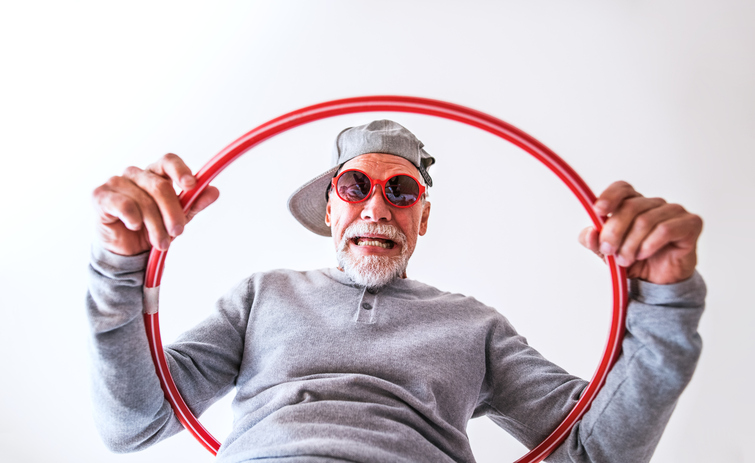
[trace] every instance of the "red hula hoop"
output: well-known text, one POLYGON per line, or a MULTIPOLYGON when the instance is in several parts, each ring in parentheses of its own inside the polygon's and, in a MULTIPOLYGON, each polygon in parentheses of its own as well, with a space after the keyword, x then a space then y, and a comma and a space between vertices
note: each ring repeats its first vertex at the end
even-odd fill
MULTIPOLYGON (((598 231, 602 229, 603 218, 598 216, 591 207, 597 198, 575 171, 550 149, 523 131, 501 120, 479 111, 439 100, 404 96, 365 96, 330 101, 302 108, 273 119, 250 131, 229 145, 209 161, 197 174, 197 187, 179 194, 185 213, 199 195, 218 174, 237 158, 258 144, 289 129, 315 121, 335 116, 356 113, 382 111, 414 113, 439 117, 460 122, 481 129, 510 142, 526 151, 543 163, 565 183, 581 203, 598 231)), ((574 425, 585 413, 605 381, 608 372, 620 354, 626 316, 627 288, 625 270, 617 264, 612 256, 607 256, 607 263, 611 273, 613 296, 612 321, 605 350, 595 374, 575 406, 560 425, 542 442, 514 463, 537 463, 547 457, 567 436, 574 425)), ((217 453, 220 443, 199 423, 182 398, 170 374, 161 341, 158 314, 158 292, 167 251, 163 252, 153 248, 150 254, 145 280, 145 326, 156 371, 166 396, 179 420, 197 440, 213 454, 217 453)))

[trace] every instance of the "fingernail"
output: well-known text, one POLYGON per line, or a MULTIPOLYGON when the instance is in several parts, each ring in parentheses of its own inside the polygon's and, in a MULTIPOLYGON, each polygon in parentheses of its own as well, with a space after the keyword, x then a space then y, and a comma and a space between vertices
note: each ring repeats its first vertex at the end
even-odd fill
POLYGON ((169 238, 164 238, 160 243, 160 249, 164 251, 168 249, 171 241, 170 240, 169 238))
POLYGON ((195 181, 195 179, 192 175, 186 174, 181 177, 181 182, 186 186, 190 186, 194 185, 195 181))
POLYGON ((604 255, 613 255, 614 251, 613 247, 607 242, 603 242, 600 246, 600 252, 604 255))
POLYGON ((620 266, 625 267, 629 266, 630 263, 624 258, 622 256, 618 256, 616 259, 617 264, 620 266))
POLYGON ((594 208, 600 213, 604 215, 608 213, 609 203, 607 200, 601 199, 596 202, 594 208))
POLYGON ((173 227, 171 234, 174 237, 179 235, 184 231, 184 227, 181 225, 177 225, 173 227))

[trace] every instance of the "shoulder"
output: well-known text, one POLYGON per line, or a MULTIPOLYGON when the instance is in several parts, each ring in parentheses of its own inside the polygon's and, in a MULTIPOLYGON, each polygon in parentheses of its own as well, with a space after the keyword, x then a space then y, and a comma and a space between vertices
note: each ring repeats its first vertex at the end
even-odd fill
POLYGON ((293 303, 298 300, 306 299, 317 293, 332 291, 328 285, 330 281, 323 270, 301 271, 289 269, 276 269, 260 272, 252 274, 233 285, 219 300, 221 306, 227 307, 250 308, 261 303, 268 303, 272 301, 289 301, 293 303))
POLYGON ((439 308, 445 308, 465 314, 467 316, 474 314, 480 317, 494 319, 505 320, 505 318, 499 311, 471 296, 465 294, 445 291, 431 285, 416 280, 406 279, 401 281, 394 285, 399 297, 421 301, 439 308))
POLYGON ((308 270, 304 271, 289 269, 275 269, 266 271, 254 273, 240 282, 239 287, 251 292, 258 293, 264 291, 285 291, 308 290, 336 283, 330 276, 330 269, 326 269, 308 270))
POLYGON ((486 308, 490 310, 495 310, 471 296, 460 293, 456 293, 442 290, 434 286, 415 280, 407 278, 408 279, 398 280, 391 285, 396 288, 397 292, 405 292, 407 295, 417 297, 434 300, 441 300, 451 302, 467 304, 486 308))

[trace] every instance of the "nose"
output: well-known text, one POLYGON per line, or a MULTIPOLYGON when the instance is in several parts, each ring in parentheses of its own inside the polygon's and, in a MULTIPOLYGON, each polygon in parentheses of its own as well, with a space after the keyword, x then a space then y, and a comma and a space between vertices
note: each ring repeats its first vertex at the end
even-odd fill
POLYGON ((361 214, 362 220, 378 222, 384 221, 386 222, 392 220, 390 207, 383 194, 383 191, 380 185, 374 185, 370 197, 362 203, 363 207, 361 214))

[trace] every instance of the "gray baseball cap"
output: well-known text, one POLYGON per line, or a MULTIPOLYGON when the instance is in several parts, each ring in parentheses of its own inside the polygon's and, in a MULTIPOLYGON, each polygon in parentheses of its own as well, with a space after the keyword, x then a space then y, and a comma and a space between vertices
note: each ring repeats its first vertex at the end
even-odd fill
POLYGON ((413 134, 398 123, 388 120, 377 120, 365 125, 344 129, 336 138, 332 156, 330 169, 306 183, 290 196, 288 203, 289 211, 307 229, 321 236, 331 236, 330 228, 325 223, 328 190, 332 179, 344 163, 360 155, 370 153, 381 153, 395 155, 406 159, 416 166, 427 186, 432 186, 432 180, 427 170, 436 160, 423 149, 424 144, 413 134))

